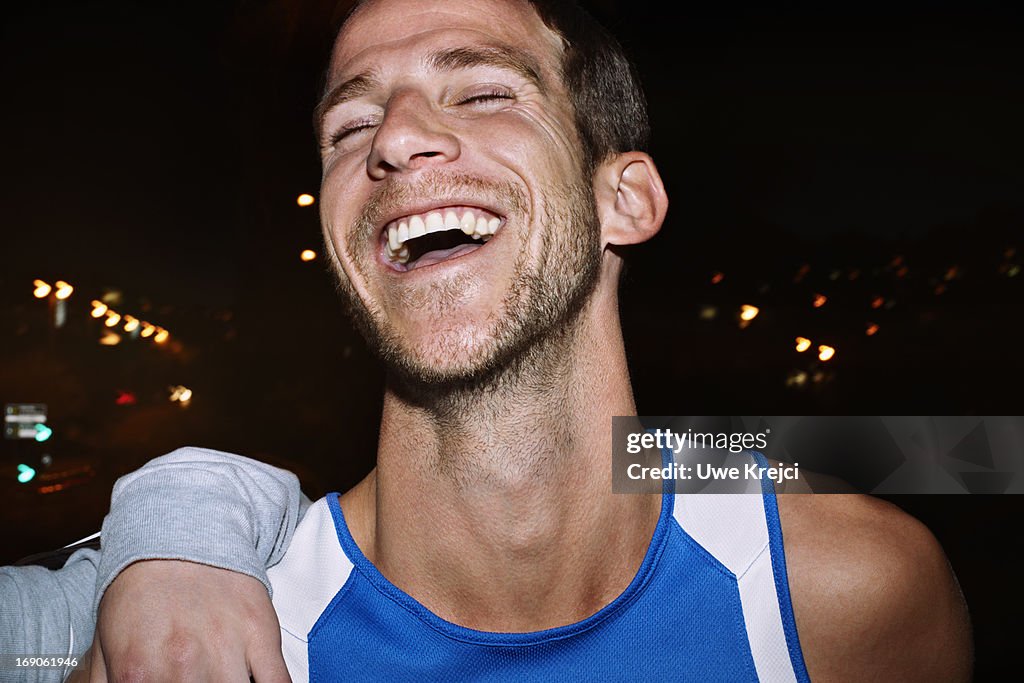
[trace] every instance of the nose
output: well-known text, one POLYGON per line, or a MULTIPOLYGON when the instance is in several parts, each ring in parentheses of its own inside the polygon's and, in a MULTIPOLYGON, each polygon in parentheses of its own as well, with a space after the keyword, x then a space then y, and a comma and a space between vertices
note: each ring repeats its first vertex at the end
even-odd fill
POLYGON ((412 171, 446 163, 458 158, 460 151, 458 139, 439 122, 437 113, 426 98, 414 92, 396 93, 387 104, 383 119, 377 129, 367 161, 368 171, 372 178, 380 180, 394 173, 412 171))

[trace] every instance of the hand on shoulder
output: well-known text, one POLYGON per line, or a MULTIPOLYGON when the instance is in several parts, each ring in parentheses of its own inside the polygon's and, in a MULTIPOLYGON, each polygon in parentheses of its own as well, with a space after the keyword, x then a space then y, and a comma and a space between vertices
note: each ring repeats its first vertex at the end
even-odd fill
POLYGON ((812 681, 969 681, 971 674, 971 637, 967 610, 956 579, 937 540, 923 524, 887 502, 861 495, 780 495, 778 499, 784 539, 788 573, 798 633, 812 681))
POLYGON ((100 603, 96 633, 89 656, 88 666, 78 674, 80 680, 246 681, 252 675, 260 682, 285 683, 290 680, 282 655, 278 621, 266 589, 257 579, 231 571, 190 562, 169 560, 148 560, 130 565, 113 581, 100 603))

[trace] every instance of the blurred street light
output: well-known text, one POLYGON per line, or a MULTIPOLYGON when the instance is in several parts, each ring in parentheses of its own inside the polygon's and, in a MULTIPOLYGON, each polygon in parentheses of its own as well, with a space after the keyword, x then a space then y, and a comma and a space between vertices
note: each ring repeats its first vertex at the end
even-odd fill
POLYGON ((107 305, 102 302, 94 299, 91 303, 93 307, 93 309, 90 314, 94 318, 99 318, 103 316, 107 313, 108 309, 107 305))
POLYGON ((33 281, 34 289, 33 293, 34 297, 42 299, 47 297, 50 293, 52 288, 49 284, 41 280, 37 279, 33 281))
POLYGON ((121 319, 121 316, 113 310, 108 310, 107 317, 105 324, 108 327, 113 327, 117 325, 121 319))
POLYGON ((121 336, 109 329, 105 329, 102 336, 99 340, 99 344, 105 346, 117 346, 121 341, 121 336))
POLYGON ((313 261, 317 256, 315 251, 308 249, 306 249, 301 252, 300 257, 301 261, 308 262, 313 261))
POLYGON ((123 406, 136 405, 138 401, 136 396, 133 392, 118 390, 115 402, 116 405, 123 406))
POLYGON ((143 327, 140 336, 144 338, 147 338, 153 335, 156 331, 156 327, 148 323, 144 322, 142 323, 143 327))
POLYGON ((140 322, 139 320, 129 315, 125 315, 124 318, 125 323, 124 327, 124 331, 128 332, 132 332, 139 328, 140 322))
POLYGON ((35 432, 34 440, 41 443, 49 440, 53 433, 53 429, 43 423, 35 424, 35 432))
POLYGON ((303 193, 298 196, 296 201, 299 207, 305 207, 313 205, 316 199, 310 194, 303 193))
POLYGON ((17 466, 17 467, 19 473, 17 479, 19 483, 28 483, 35 477, 36 473, 35 469, 26 464, 22 463, 17 466))
POLYGON ((751 305, 743 304, 741 308, 739 316, 741 320, 749 322, 756 318, 760 311, 758 307, 751 305))
POLYGON ((720 271, 714 273, 711 279, 711 284, 719 284, 724 278, 724 273, 720 271))
POLYGON ((821 345, 817 348, 819 349, 819 353, 818 357, 822 362, 826 362, 833 358, 835 354, 835 350, 833 347, 825 345, 821 345))
POLYGON ((699 318, 703 320, 712 320, 716 318, 718 312, 716 306, 706 305, 701 308, 699 314, 699 318))
POLYGON ((795 386, 800 388, 806 384, 808 377, 807 373, 803 371, 794 371, 786 378, 785 385, 789 387, 795 386))
POLYGON ((169 337, 169 332, 161 328, 157 328, 157 331, 154 337, 154 341, 159 344, 166 342, 169 337))
POLYGON ((59 300, 66 300, 73 293, 74 289, 71 285, 64 281, 58 280, 56 283, 56 288, 55 297, 59 300))
POLYGON ((823 306, 827 303, 827 296, 820 294, 814 294, 813 305, 815 308, 819 308, 823 306))
POLYGON ((168 399, 172 402, 177 402, 183 405, 187 405, 190 401, 193 395, 192 390, 182 385, 178 385, 169 387, 170 394, 168 399))
POLYGON ((795 341, 796 341, 796 351, 802 353, 808 350, 812 344, 811 340, 803 337, 797 337, 795 341))
POLYGON ((874 336, 878 332, 879 328, 878 324, 873 323, 869 323, 866 329, 865 335, 870 336, 874 336))

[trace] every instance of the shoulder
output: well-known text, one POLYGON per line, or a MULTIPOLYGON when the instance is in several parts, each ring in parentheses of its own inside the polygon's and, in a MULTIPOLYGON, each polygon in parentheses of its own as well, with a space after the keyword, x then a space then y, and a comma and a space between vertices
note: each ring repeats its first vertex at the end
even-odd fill
POLYGON ((937 681, 961 681, 970 679, 971 653, 970 628, 962 595, 940 545, 924 525, 887 502, 861 495, 782 495, 778 497, 793 606, 801 643, 811 678, 816 681, 866 680, 937 681))

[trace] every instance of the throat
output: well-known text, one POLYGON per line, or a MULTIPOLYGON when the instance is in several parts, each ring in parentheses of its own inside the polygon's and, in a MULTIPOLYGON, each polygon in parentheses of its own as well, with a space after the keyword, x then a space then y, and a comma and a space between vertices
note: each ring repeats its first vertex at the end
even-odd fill
POLYGON ((642 566, 659 520, 659 496, 618 496, 610 493, 610 486, 595 488, 595 482, 562 481, 538 486, 499 487, 491 490, 479 485, 459 490, 421 491, 406 486, 398 493, 389 478, 395 473, 378 470, 384 498, 378 508, 384 516, 376 565, 389 580, 442 618, 471 629, 498 632, 529 632, 569 625, 586 619, 608 605, 627 589, 642 566), (393 495, 402 497, 402 507, 386 500, 393 495))

